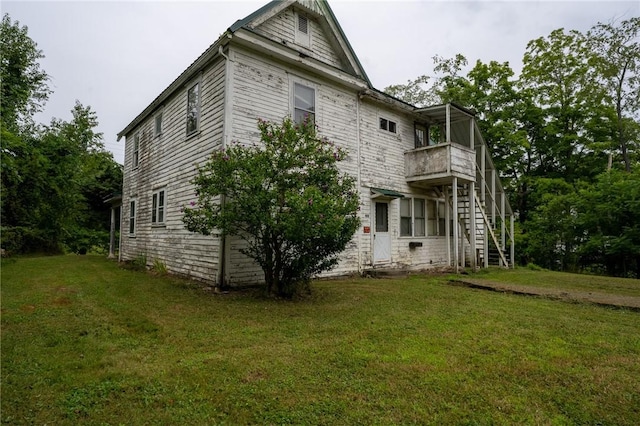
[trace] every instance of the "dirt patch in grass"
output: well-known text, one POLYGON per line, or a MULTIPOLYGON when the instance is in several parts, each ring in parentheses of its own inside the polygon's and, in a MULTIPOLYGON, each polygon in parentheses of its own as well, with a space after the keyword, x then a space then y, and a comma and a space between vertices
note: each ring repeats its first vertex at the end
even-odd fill
POLYGON ((610 294, 595 292, 584 292, 572 290, 547 288, 500 283, 488 280, 473 278, 458 278, 449 280, 451 284, 486 290, 541 297, 573 302, 588 303, 619 308, 625 308, 640 312, 640 297, 610 294))

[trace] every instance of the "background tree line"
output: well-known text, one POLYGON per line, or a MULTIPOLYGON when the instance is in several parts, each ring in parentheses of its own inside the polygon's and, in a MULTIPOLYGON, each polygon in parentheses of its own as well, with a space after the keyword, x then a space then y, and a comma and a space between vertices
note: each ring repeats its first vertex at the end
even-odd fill
POLYGON ((467 59, 461 55, 450 58, 434 57, 433 73, 402 84, 386 87, 385 92, 418 106, 451 102, 476 110, 479 124, 503 180, 511 194, 511 203, 520 218, 517 246, 518 262, 525 264, 531 262, 549 269, 605 273, 611 275, 640 277, 640 18, 635 17, 621 22, 595 25, 585 33, 561 29, 529 42, 523 56, 523 70, 517 78, 509 63, 479 61, 463 76, 463 69, 467 69, 467 59))
POLYGON ((78 102, 73 108, 71 122, 54 119, 49 125, 35 124, 34 115, 42 109, 50 94, 49 77, 38 62, 44 55, 28 35, 28 29, 4 14, 0 28, 0 61, 1 109, 0 120, 1 142, 1 202, 2 248, 11 253, 25 253, 38 252, 55 253, 65 251, 82 252, 89 249, 100 249, 108 246, 109 215, 110 206, 104 204, 104 197, 121 190, 122 168, 104 147, 101 134, 94 131, 98 123, 95 112, 78 102))

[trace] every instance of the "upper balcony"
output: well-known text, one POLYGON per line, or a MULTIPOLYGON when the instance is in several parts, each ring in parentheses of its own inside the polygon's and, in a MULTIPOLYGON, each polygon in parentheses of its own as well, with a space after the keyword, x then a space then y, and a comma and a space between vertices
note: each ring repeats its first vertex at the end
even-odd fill
POLYGON ((417 118, 416 125, 416 138, 415 149, 404 153, 405 175, 407 182, 417 185, 429 186, 434 185, 451 184, 455 177, 461 182, 476 182, 476 137, 481 140, 474 116, 472 112, 453 104, 445 104, 419 109, 415 111, 417 118))
POLYGON ((419 148, 404 153, 405 161, 405 175, 407 182, 413 182, 417 183, 421 182, 432 185, 450 184, 455 176, 462 182, 470 182, 475 181, 476 172, 475 165, 475 151, 463 146, 453 143, 443 143, 441 144, 419 148))

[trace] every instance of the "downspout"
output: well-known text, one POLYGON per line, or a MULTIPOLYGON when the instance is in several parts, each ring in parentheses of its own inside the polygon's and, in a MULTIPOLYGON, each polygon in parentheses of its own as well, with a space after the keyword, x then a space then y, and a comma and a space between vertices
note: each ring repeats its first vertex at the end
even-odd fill
MULTIPOLYGON (((231 59, 224 53, 223 44, 218 47, 218 54, 225 59, 225 76, 223 114, 223 135, 221 143, 221 149, 224 150, 226 148, 228 141, 232 109, 232 104, 230 99, 232 90, 231 81, 233 74, 231 59)), ((227 284, 227 240, 226 235, 223 231, 220 236, 219 253, 219 267, 217 285, 218 290, 225 288, 227 284)), ((222 194, 220 199, 221 209, 226 203, 226 197, 222 194)), ((231 40, 231 33, 227 37, 231 40)))
MULTIPOLYGON (((357 123, 356 127, 357 149, 357 179, 358 197, 360 201, 361 190, 362 192, 361 183, 361 147, 360 128, 361 124, 360 117, 360 105, 361 101, 360 96, 356 93, 356 117, 357 123)), ((358 234, 358 241, 357 245, 358 249, 358 270, 360 276, 363 272, 362 259, 362 244, 361 237, 359 229, 358 234)))

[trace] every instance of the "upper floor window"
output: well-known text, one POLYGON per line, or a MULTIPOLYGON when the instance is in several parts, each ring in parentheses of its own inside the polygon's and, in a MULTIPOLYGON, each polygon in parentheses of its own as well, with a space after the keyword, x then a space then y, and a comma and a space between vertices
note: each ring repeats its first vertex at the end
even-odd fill
POLYGON ((131 236, 135 236, 136 213, 136 202, 135 198, 130 200, 129 219, 129 235, 131 236))
POLYGON ((152 197, 152 224, 163 224, 164 222, 165 208, 166 204, 165 189, 160 189, 153 192, 152 197))
POLYGON ((154 137, 156 137, 162 134, 163 113, 159 112, 155 117, 154 122, 154 137))
POLYGON ((425 236, 426 234, 425 224, 426 219, 425 200, 418 198, 404 198, 400 200, 400 236, 425 236))
POLYGON ((298 83, 294 83, 294 121, 299 124, 308 119, 315 123, 315 89, 298 83))
POLYGON ((134 168, 139 166, 139 160, 140 138, 140 133, 136 133, 134 136, 133 145, 133 153, 132 164, 134 168))
POLYGON ((415 148, 418 148, 423 147, 428 145, 428 128, 425 126, 421 124, 416 124, 415 127, 415 148))
POLYGON ((396 122, 384 118, 380 118, 380 129, 383 130, 387 131, 391 133, 397 133, 397 126, 396 122))
POLYGON ((187 96, 187 117, 186 130, 187 136, 197 131, 199 127, 200 111, 200 92, 199 83, 196 83, 188 89, 187 96))
POLYGON ((301 13, 296 13, 295 16, 296 21, 296 25, 295 42, 306 47, 310 47, 310 25, 310 21, 307 16, 301 13))

